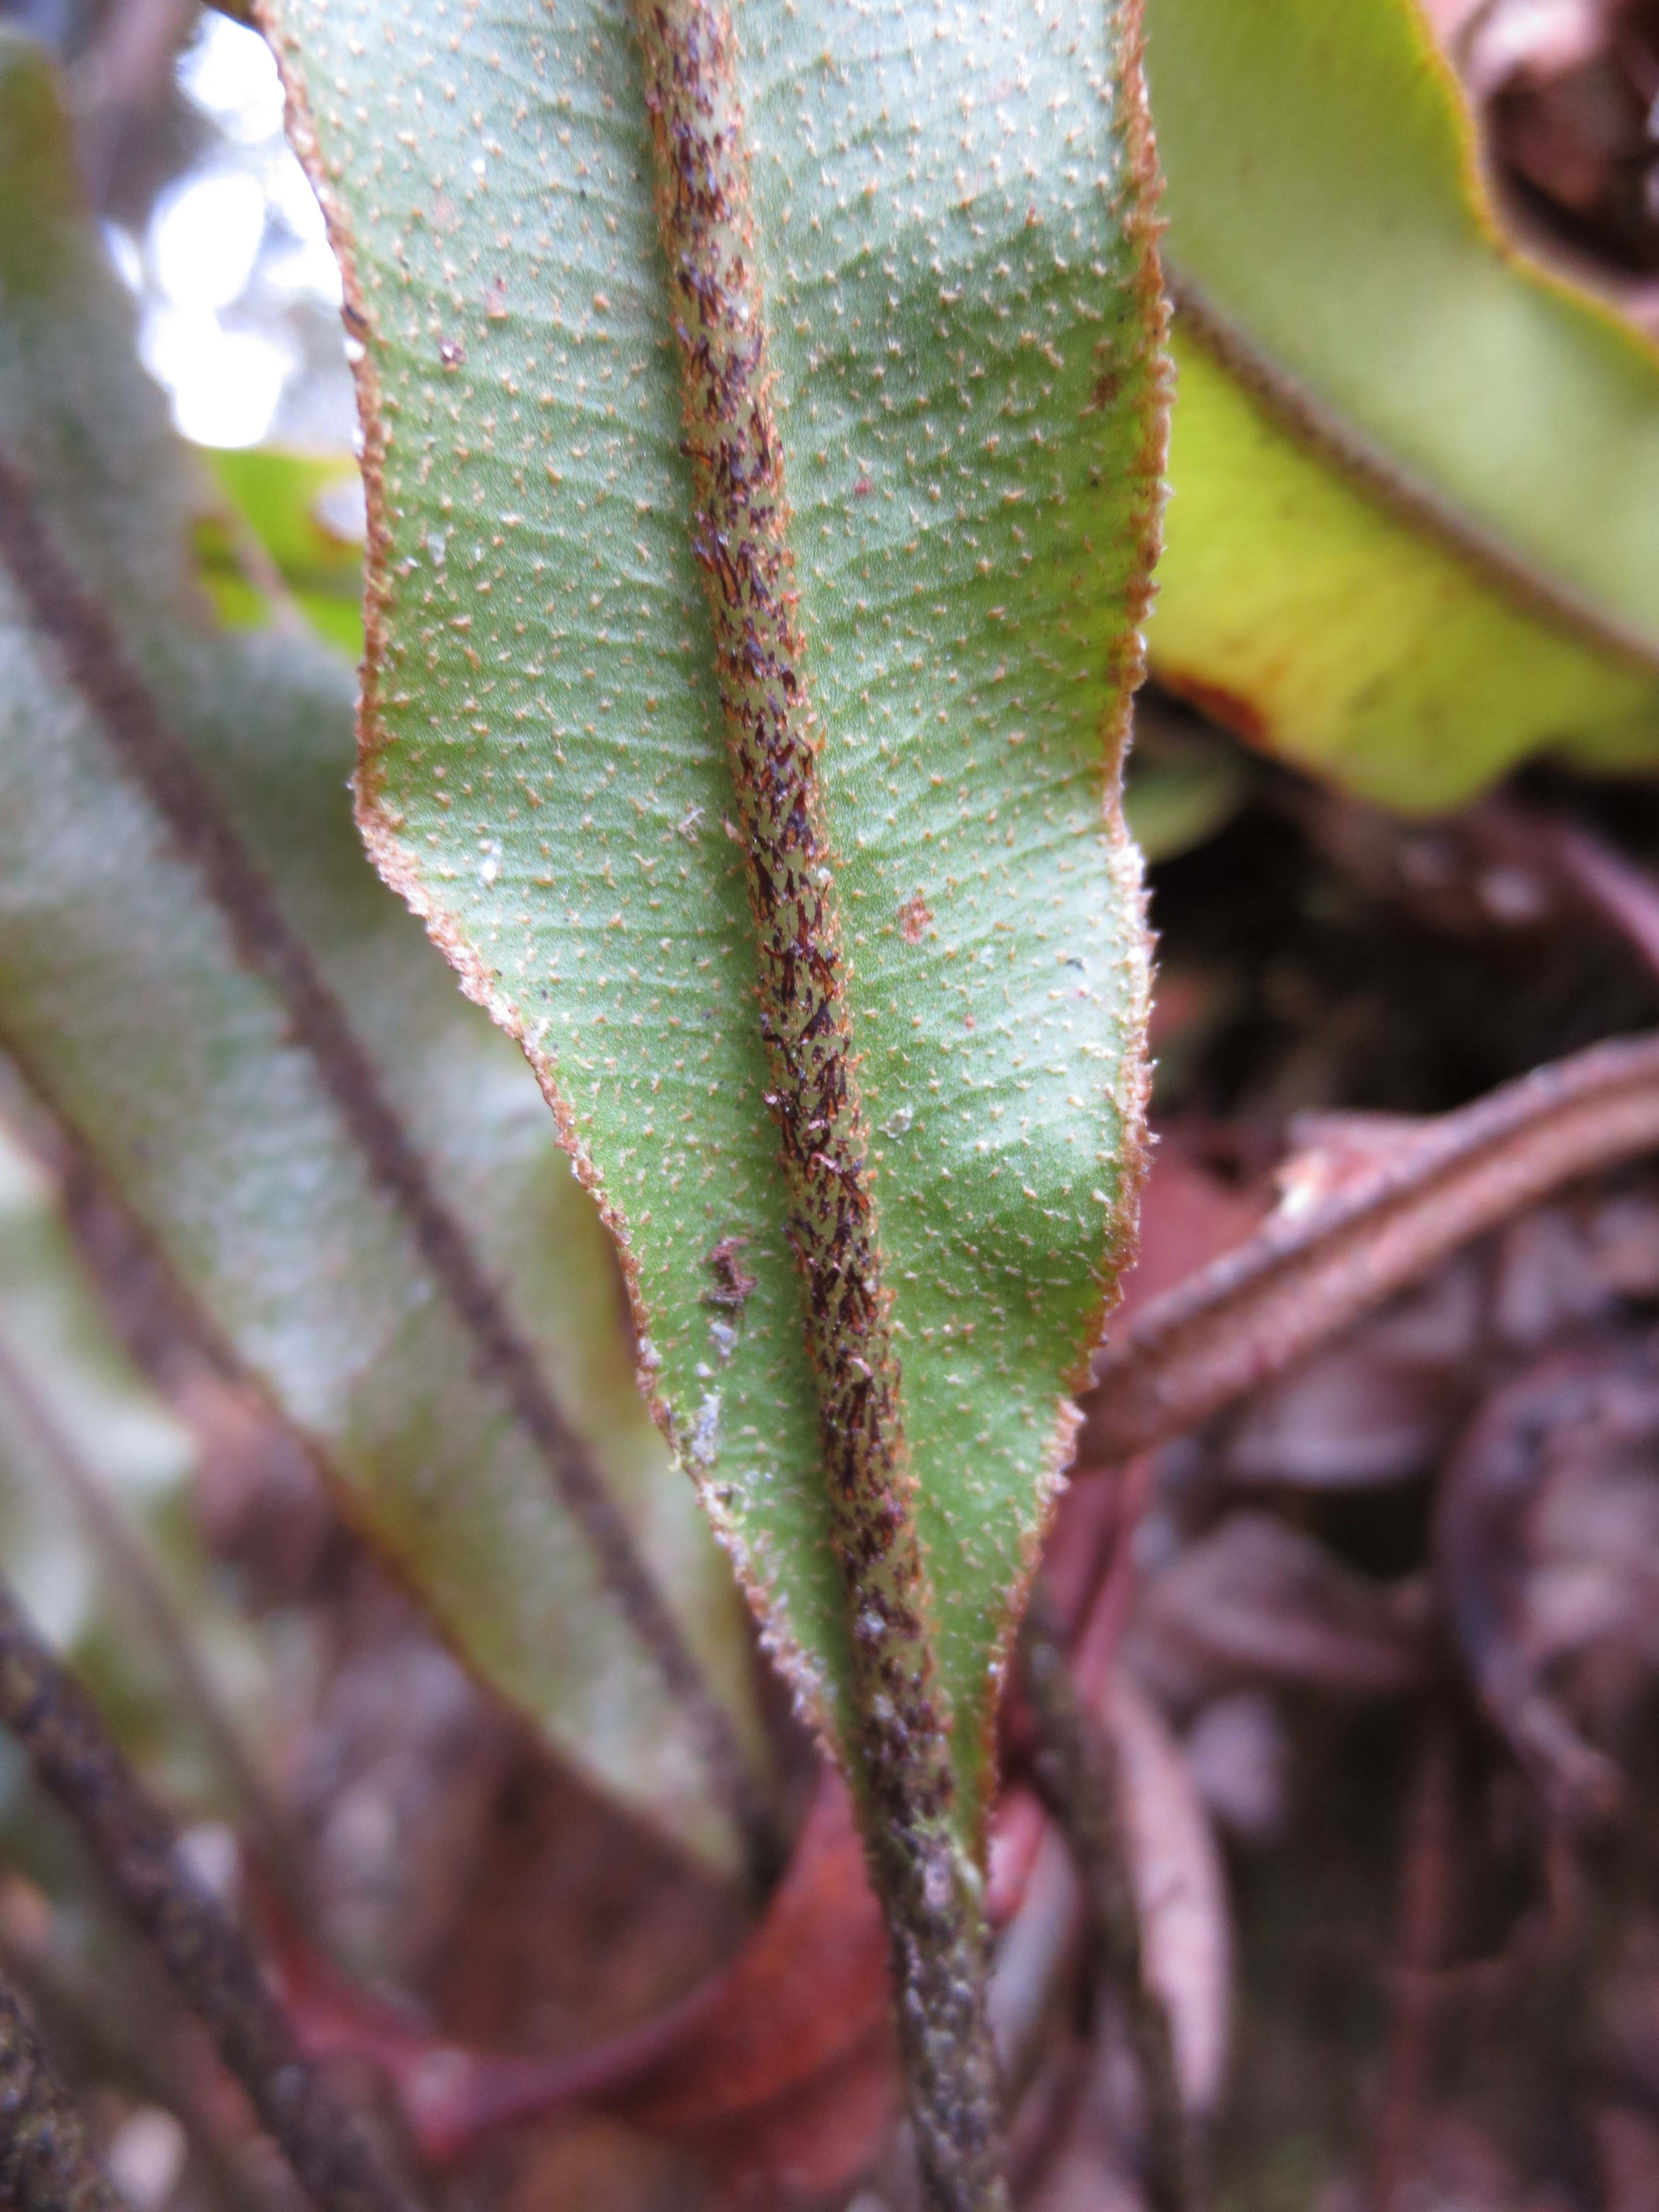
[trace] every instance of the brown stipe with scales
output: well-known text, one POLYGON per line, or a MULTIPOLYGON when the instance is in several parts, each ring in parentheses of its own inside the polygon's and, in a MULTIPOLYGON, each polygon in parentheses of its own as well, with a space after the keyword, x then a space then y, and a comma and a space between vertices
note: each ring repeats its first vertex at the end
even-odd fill
POLYGON ((580 1440, 567 1424, 538 1362, 461 1223, 446 1205, 373 1064, 305 945, 289 926, 275 891, 222 810, 213 787, 131 664, 113 626, 60 554, 22 472, 0 458, 0 557, 35 623, 57 646, 70 679, 97 716, 125 768, 144 788, 223 916, 241 958, 271 985, 379 1185, 403 1212, 425 1258, 539 1453, 562 1501, 592 1548, 604 1583, 693 1727, 713 1779, 743 1831, 757 1887, 775 1873, 779 1850, 770 1810, 734 1732, 580 1440))
POLYGON ((952 1792, 945 1715, 933 1677, 927 1632, 930 1603, 902 1434, 899 1374, 881 1274, 866 1124, 855 1075, 846 974, 793 576, 781 434, 772 406, 732 27, 725 8, 700 0, 636 0, 672 322, 683 367, 684 446, 693 477, 692 546, 705 581, 757 946, 760 1020, 790 1207, 789 1234, 805 1288, 805 1344, 817 1383, 832 1539, 848 1594, 854 1704, 847 1751, 864 1810, 872 1877, 887 1913, 898 2015, 923 2176, 933 2203, 966 2212, 1002 2203, 996 2071, 984 2009, 985 1933, 972 1882, 945 1825, 952 1792))
MULTIPOLYGON (((258 2115, 320 2212, 414 2212, 415 2201, 392 2172, 362 2127, 302 2056, 286 2019, 267 1987, 257 1962, 217 1899, 200 1886, 185 1864, 173 1832, 112 1743, 88 1697, 43 1644, 5 1585, 0 1582, 0 1721, 17 1736, 40 1784, 76 1822, 121 1905, 156 1946, 167 1971, 247 2092, 258 2115)), ((90 2201, 64 2212, 98 2212, 90 2201)))
POLYGON ((120 2212, 121 2200, 92 2159, 82 2124, 66 2092, 54 2075, 15 1992, 0 1981, 0 2198, 20 2212, 120 2212))

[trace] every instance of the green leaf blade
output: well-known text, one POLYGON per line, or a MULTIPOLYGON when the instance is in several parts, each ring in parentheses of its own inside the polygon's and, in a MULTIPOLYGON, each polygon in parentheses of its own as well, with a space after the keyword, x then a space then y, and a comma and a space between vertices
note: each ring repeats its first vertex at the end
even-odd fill
POLYGON ((1479 173, 1472 127, 1451 74, 1414 7, 1393 0, 1334 7, 1330 0, 1150 1, 1149 68, 1168 182, 1169 250, 1174 264, 1292 377, 1501 541, 1659 651, 1659 363, 1650 345, 1607 308, 1541 273, 1503 244, 1479 173))
MULTIPOLYGON (((955 1716, 960 1834, 977 1835, 988 1722, 1012 1599, 1030 1565, 1070 1429, 1065 1400, 1097 1326, 1136 1182, 1146 969, 1136 867, 1115 815, 1116 758, 1155 526, 1161 320, 1144 224, 1148 184, 1125 14, 1091 26, 922 35, 902 17, 753 8, 740 23, 757 240, 828 830, 831 842, 920 1522, 939 1604, 939 1673, 955 1716)), ((795 1673, 832 1730, 845 1721, 846 1598, 828 1544, 817 1411, 754 1000, 754 952, 690 512, 637 61, 625 9, 594 0, 547 18, 499 0, 427 47, 389 37, 379 9, 295 0, 276 34, 356 290, 380 524, 363 814, 377 856, 490 1008, 526 1042, 631 1267, 658 1399, 795 1673), (733 1236, 753 1284, 739 1316, 720 1304, 709 1255, 733 1236)))

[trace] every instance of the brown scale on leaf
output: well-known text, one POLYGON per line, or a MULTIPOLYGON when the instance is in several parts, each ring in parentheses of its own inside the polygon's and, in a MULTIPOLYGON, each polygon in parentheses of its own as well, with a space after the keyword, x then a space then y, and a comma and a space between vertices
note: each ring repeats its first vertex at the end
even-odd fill
POLYGON ((712 1286, 702 1293, 702 1303, 740 1314, 757 1285, 757 1279, 745 1267, 739 1255, 749 1242, 746 1237, 733 1235, 720 1237, 706 1255, 704 1264, 714 1279, 712 1286))
POLYGON ((934 918, 923 894, 920 890, 897 908, 901 935, 906 944, 914 945, 921 943, 934 918))
POLYGON ((982 2005, 983 1923, 944 1820, 952 1796, 945 1713, 934 1686, 925 1625, 930 1609, 902 1429, 899 1372, 881 1277, 866 1126, 854 1074, 843 951, 816 764, 818 744, 803 672, 779 430, 773 416, 732 28, 723 8, 703 0, 636 0, 673 330, 683 362, 684 451, 693 476, 692 547, 705 580, 757 945, 761 1025, 791 1210, 788 1232, 806 1290, 805 1341, 818 1386, 833 1542, 848 1585, 856 1711, 848 1717, 849 1766, 864 1803, 872 1875, 886 1909, 921 2158, 932 2198, 938 2204, 981 2209, 1001 2201, 995 2156, 997 2093, 982 2005))

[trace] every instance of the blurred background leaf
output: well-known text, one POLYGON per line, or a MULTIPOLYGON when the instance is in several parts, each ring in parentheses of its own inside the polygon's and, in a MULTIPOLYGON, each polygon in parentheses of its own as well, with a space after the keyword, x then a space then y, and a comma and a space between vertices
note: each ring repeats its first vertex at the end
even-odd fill
POLYGON ((213 449, 207 456, 226 505, 209 509, 197 522, 195 542, 199 569, 222 620, 233 626, 258 625, 291 605, 304 615, 319 635, 356 661, 362 653, 362 551, 366 526, 361 474, 350 454, 326 457, 258 447, 213 449))
POLYGON ((1179 304, 1166 550, 1149 640, 1154 676, 1246 740, 1394 807, 1424 811, 1459 803, 1525 757, 1547 748, 1588 766, 1659 766, 1659 355, 1607 307, 1528 264, 1501 238, 1476 167, 1469 116, 1411 0, 1150 0, 1148 70, 1166 188, 1168 265, 1179 304))
MULTIPOLYGON (((459 1651, 586 1774, 701 1852, 729 1865, 736 1839, 655 1663, 617 1612, 541 1459, 357 1145, 270 984, 240 962, 227 924, 8 580, 0 588, 0 1034, 55 1112, 73 1128, 217 1329, 319 1454, 347 1511, 424 1598, 459 1651)), ((228 635, 202 603, 189 535, 202 487, 133 356, 133 313, 80 210, 55 85, 36 48, 8 33, 0 49, 0 185, 13 216, 0 242, 0 451, 27 468, 56 546, 118 625, 121 644, 198 763, 343 1006, 447 1204, 496 1281, 750 1752, 757 1751, 746 1628, 731 1577, 637 1395, 615 1262, 590 1202, 572 1177, 533 1080, 512 1046, 460 998, 443 963, 366 865, 349 813, 353 679, 349 665, 290 623, 228 635)))
POLYGON ((246 1746, 271 1735, 270 1680, 256 1633, 214 1583, 191 1509, 198 1455, 193 1434, 139 1373, 112 1332, 59 1211, 50 1177, 7 1126, 0 1121, 0 1541, 9 1576, 41 1631, 93 1686, 125 1747, 185 1815, 230 1817, 240 1812, 244 1778, 255 1771, 246 1746), (171 1622, 185 1640, 182 1654, 165 1624, 171 1622))

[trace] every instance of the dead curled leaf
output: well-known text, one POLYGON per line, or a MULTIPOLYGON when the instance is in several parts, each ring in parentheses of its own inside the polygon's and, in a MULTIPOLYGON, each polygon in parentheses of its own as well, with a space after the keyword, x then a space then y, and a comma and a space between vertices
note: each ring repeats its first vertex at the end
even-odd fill
POLYGON ((1616 1812, 1625 1794, 1618 1766, 1580 1733, 1561 1683, 1572 1661, 1600 1652, 1618 1654, 1624 1669, 1646 1680, 1659 1668, 1659 1644, 1653 1629, 1659 1502, 1651 1472, 1659 1437, 1659 1338, 1650 1330, 1551 1353, 1491 1398, 1449 1461, 1439 1490, 1434 1529, 1435 1571, 1446 1618, 1483 1703, 1559 1818, 1578 1826, 1616 1812))
POLYGON ((1190 2112, 1203 2112, 1215 2108, 1224 2087, 1230 2030, 1231 1962, 1231 1923, 1224 1872, 1211 1825, 1182 1750, 1153 1704, 1121 1673, 1096 1704, 1115 1739, 1126 1798, 1135 1887, 1141 1916, 1146 1977, 1166 2006, 1182 2100, 1190 2112))
MULTIPOLYGON (((270 1896, 264 1899, 268 1949, 302 2046, 311 2058, 366 2062, 382 2074, 418 2152, 434 2165, 451 2164, 495 2131, 586 2109, 701 2152, 726 2186, 823 2191, 843 2185, 873 2158, 892 2121, 898 2095, 884 1931, 842 1781, 826 1769, 790 1866, 764 1917, 733 1962, 656 2018, 573 2055, 535 2056, 482 2051, 447 2042, 346 1981, 306 1945, 270 1896)), ((1116 1736, 1124 1773, 1150 1974, 1170 2010, 1181 2084, 1193 2109, 1209 2109, 1220 2092, 1227 2045, 1231 1943, 1224 1880, 1206 1816, 1168 1728, 1131 1683, 1094 1692, 1095 1708, 1116 1736)), ((1016 1846, 1000 1917, 1014 1920, 1007 1941, 1039 1951, 1037 2008, 1079 1937, 1075 1882, 1060 1900, 1038 1894, 1035 1869, 1051 1864, 1054 1839, 1026 1793, 1014 1792, 1016 1846)))
POLYGON ((1187 1430, 1292 1365, 1454 1250, 1566 1182, 1659 1146, 1659 1039, 1650 1036, 1601 1044, 1504 1086, 1468 1107, 1419 1124, 1373 1158, 1346 1164, 1334 1189, 1322 1190, 1318 1176, 1292 1181, 1289 1198, 1251 1239, 1136 1312, 1127 1328, 1113 1332, 1096 1365, 1076 1461, 1079 1472, 1109 1467, 1187 1430))
POLYGON ((1261 1512, 1234 1514, 1184 1552, 1146 1589, 1124 1644, 1124 1663, 1166 1709, 1192 1709, 1221 1692, 1254 1682, 1300 1683, 1356 1696, 1393 1696, 1422 1686, 1431 1671, 1425 1619, 1413 1587, 1386 1588, 1348 1568, 1316 1540, 1261 1512))
POLYGON ((535 2056, 482 2051, 444 2042, 342 1980, 268 1907, 270 1933, 289 2010, 308 2057, 366 2059, 383 2074, 418 2151, 434 2164, 450 2163, 492 2131, 578 2109, 606 2111, 648 2133, 695 2147, 729 2178, 757 2178, 799 2187, 830 2188, 859 2170, 890 2122, 896 2095, 885 1938, 843 1782, 826 1769, 790 1866, 758 1927, 732 1963, 656 2018, 572 2056, 535 2056))

